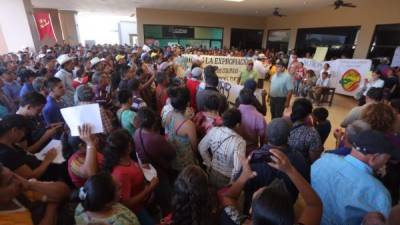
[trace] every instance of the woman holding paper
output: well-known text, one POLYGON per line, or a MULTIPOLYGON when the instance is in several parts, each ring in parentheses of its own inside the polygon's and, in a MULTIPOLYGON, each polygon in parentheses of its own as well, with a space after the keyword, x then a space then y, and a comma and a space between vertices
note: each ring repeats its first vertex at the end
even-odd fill
POLYGON ((57 155, 56 149, 51 150, 47 153, 42 161, 38 159, 33 155, 27 154, 26 150, 21 148, 17 143, 21 142, 25 136, 26 128, 26 121, 23 115, 9 115, 4 117, 0 122, 0 162, 5 166, 20 176, 26 179, 36 179, 50 181, 59 180, 63 173, 62 165, 52 164, 57 155))
POLYGON ((161 209, 163 214, 170 212, 173 181, 177 175, 172 171, 171 162, 175 157, 175 150, 171 144, 155 129, 156 121, 156 117, 155 112, 148 107, 144 107, 139 110, 137 116, 140 127, 134 134, 134 140, 136 144, 135 149, 143 168, 150 168, 148 164, 151 164, 155 169, 160 182, 159 186, 155 190, 156 197, 159 201, 161 209))
POLYGON ((78 128, 80 136, 78 137, 69 137, 68 143, 63 144, 72 148, 72 151, 77 151, 68 159, 68 173, 71 179, 73 184, 77 187, 82 187, 88 178, 94 175, 98 172, 99 168, 102 168, 104 158, 102 154, 97 151, 98 147, 98 142, 96 136, 92 134, 92 130, 89 124, 84 124, 83 126, 78 128))

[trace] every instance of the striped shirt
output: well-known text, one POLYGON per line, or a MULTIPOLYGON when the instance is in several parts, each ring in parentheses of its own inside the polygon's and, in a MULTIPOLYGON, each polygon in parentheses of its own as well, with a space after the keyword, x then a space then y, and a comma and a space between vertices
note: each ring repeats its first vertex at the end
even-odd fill
POLYGON ((210 167, 214 170, 232 179, 240 172, 241 166, 240 161, 238 155, 241 154, 245 155, 246 147, 246 142, 241 136, 231 129, 226 127, 215 127, 211 129, 201 141, 198 146, 198 149, 204 161, 204 164, 208 167, 210 167), (208 150, 209 148, 212 154, 211 156, 208 150))

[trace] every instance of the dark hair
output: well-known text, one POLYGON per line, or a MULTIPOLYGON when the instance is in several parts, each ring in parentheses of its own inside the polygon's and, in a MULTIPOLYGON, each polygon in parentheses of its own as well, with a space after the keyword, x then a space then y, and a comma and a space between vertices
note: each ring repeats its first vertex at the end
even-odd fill
POLYGON ((239 96, 239 100, 240 104, 249 105, 251 105, 253 101, 254 95, 252 90, 247 88, 244 88, 240 91, 239 96))
POLYGON ((138 110, 137 114, 141 128, 149 129, 153 128, 154 124, 155 124, 156 118, 154 111, 151 108, 147 107, 143 107, 138 110))
POLYGON ((13 128, 22 129, 26 129, 27 127, 25 117, 21 115, 17 114, 10 114, 5 116, 4 116, 0 122, 0 137, 1 137, 11 130, 13 128))
POLYGON ((128 151, 130 151, 129 147, 132 142, 133 144, 133 141, 128 131, 124 129, 121 129, 114 131, 108 136, 107 141, 107 146, 104 151, 104 171, 107 172, 111 173, 113 171, 114 167, 118 165, 119 162, 121 157, 128 151))
POLYGON ((49 78, 46 82, 46 87, 50 90, 51 90, 55 87, 61 82, 63 82, 59 79, 60 78, 53 77, 49 78))
POLYGON ((378 102, 382 100, 383 96, 383 88, 381 88, 371 87, 368 91, 366 95, 369 98, 373 100, 378 102))
POLYGON ((108 204, 114 201, 115 197, 116 189, 117 189, 114 181, 111 175, 106 173, 101 173, 94 175, 88 179, 85 183, 83 187, 74 191, 71 196, 72 201, 81 203, 84 210, 95 212, 103 210, 108 204))
POLYGON ((328 110, 326 108, 322 107, 317 107, 319 108, 315 108, 312 112, 313 116, 320 122, 323 122, 324 121, 328 118, 329 114, 328 110))
POLYGON ((173 216, 174 225, 205 225, 209 224, 210 212, 209 207, 208 183, 207 176, 201 168, 197 166, 192 165, 186 167, 179 175, 175 182, 174 189, 175 193, 172 202, 173 213, 172 218, 173 216))
POLYGON ((143 74, 144 74, 144 70, 142 68, 138 68, 136 71, 136 76, 139 77, 143 74))
POLYGON ((316 75, 314 71, 312 70, 307 70, 306 73, 308 73, 312 76, 310 77, 315 77, 316 75))
POLYGON ((35 72, 29 69, 22 69, 18 71, 17 76, 20 77, 20 78, 22 82, 26 82, 30 79, 28 78, 36 77, 36 76, 35 72))
POLYGON ((166 73, 164 72, 158 72, 156 76, 156 83, 158 84, 162 84, 164 81, 168 79, 168 77, 166 73))
POLYGON ((249 79, 247 80, 246 80, 244 84, 244 88, 246 88, 252 90, 254 92, 256 90, 257 86, 256 80, 255 82, 253 79, 249 79))
POLYGON ((207 101, 205 101, 204 105, 205 109, 211 111, 211 110, 218 111, 219 109, 220 101, 219 97, 215 94, 210 95, 207 99, 207 101))
POLYGON ((45 78, 43 77, 37 77, 33 80, 32 84, 33 88, 36 92, 39 92, 45 88, 46 88, 46 82, 47 82, 45 78))
POLYGON ((33 107, 42 106, 46 104, 46 98, 42 95, 37 92, 29 92, 21 97, 20 102, 20 106, 23 107, 27 105, 31 105, 33 107))
POLYGON ((133 98, 132 97, 132 95, 131 91, 125 90, 120 90, 118 93, 118 102, 119 100, 120 104, 124 104, 128 103, 129 99, 133 98))
POLYGON ((252 201, 252 217, 253 225, 266 225, 270 224, 289 225, 293 225, 295 220, 293 205, 291 198, 283 182, 284 181, 275 181, 267 187, 252 201))
POLYGON ((213 87, 217 87, 219 83, 219 79, 217 75, 215 74, 208 74, 210 75, 206 76, 205 81, 207 85, 213 87))
POLYGON ((128 89, 134 91, 138 90, 140 86, 140 81, 137 79, 135 78, 130 81, 132 82, 129 82, 129 84, 128 89))
POLYGON ((397 113, 400 113, 400 99, 393 99, 390 101, 390 105, 393 106, 391 107, 395 109, 397 113))
POLYGON ((290 115, 292 122, 294 122, 303 119, 304 119, 312 113, 313 108, 312 104, 309 99, 303 98, 299 98, 297 99, 296 99, 294 103, 293 102, 291 117, 290 115))
POLYGON ((234 108, 232 108, 223 113, 222 117, 223 119, 223 125, 227 127, 232 128, 236 126, 236 125, 241 123, 241 113, 238 109, 234 108))
POLYGON ((328 67, 329 68, 330 68, 330 64, 329 63, 325 63, 324 66, 327 65, 328 67))
POLYGON ((187 105, 190 100, 190 94, 188 89, 186 88, 181 87, 177 87, 175 88, 171 88, 168 90, 168 94, 170 98, 171 102, 171 104, 175 110, 181 111, 185 111, 187 107, 187 105))
POLYGON ((378 77, 382 77, 383 75, 381 71, 379 70, 374 70, 373 73, 377 73, 376 74, 380 76, 378 77))

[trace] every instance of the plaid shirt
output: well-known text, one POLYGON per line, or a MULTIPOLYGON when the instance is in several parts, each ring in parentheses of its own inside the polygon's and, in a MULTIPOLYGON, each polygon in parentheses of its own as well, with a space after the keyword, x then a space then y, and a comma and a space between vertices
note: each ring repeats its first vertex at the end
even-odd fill
MULTIPOLYGON (((101 106, 100 107, 100 112, 103 126, 105 134, 109 134, 113 131, 114 127, 112 125, 112 120, 111 118, 105 109, 101 106)), ((78 105, 93 104, 95 104, 92 102, 79 102, 78 105)))

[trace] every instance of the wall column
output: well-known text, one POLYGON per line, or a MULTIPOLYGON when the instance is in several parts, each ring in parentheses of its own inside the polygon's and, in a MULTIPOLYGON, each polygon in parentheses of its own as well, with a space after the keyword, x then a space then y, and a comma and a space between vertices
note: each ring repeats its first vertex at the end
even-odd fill
POLYGON ((0 52, 2 54, 9 52, 16 52, 26 47, 37 50, 38 46, 37 47, 38 34, 36 30, 35 24, 33 16, 33 12, 32 5, 30 0, 0 0, 0 27, 1 25, 0 41, 1 45, 0 52))
POLYGON ((75 45, 79 44, 79 38, 78 34, 76 21, 75 17, 77 13, 76 11, 64 10, 59 10, 59 17, 61 25, 62 35, 63 33, 63 38, 65 42, 71 45, 75 45))

